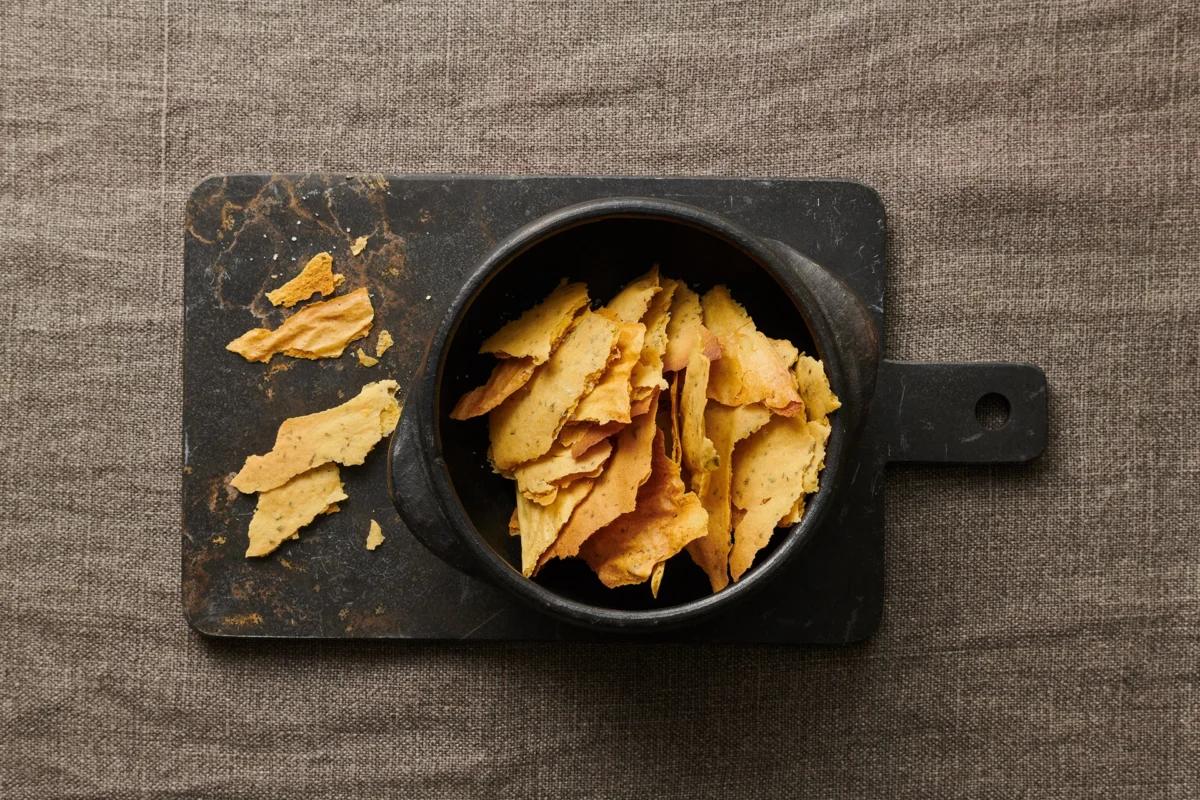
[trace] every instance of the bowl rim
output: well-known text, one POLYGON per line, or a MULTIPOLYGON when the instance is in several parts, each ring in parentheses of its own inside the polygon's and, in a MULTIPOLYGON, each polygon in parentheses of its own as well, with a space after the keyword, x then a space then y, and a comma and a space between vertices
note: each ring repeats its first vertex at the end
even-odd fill
POLYGON ((580 625, 623 631, 658 630, 684 625, 734 605, 767 585, 800 552, 820 526, 838 488, 838 474, 848 452, 848 433, 843 415, 833 415, 820 487, 808 504, 801 522, 791 528, 768 558, 754 565, 742 578, 718 592, 680 604, 656 609, 628 610, 588 604, 553 591, 527 577, 494 550, 478 530, 454 488, 442 450, 441 392, 449 346, 469 305, 502 270, 526 252, 555 235, 580 226, 610 219, 657 219, 693 227, 720 238, 748 256, 761 269, 765 270, 792 302, 810 334, 835 391, 842 389, 842 366, 837 339, 811 288, 795 273, 790 274, 782 259, 766 241, 723 217, 690 204, 653 197, 619 196, 595 199, 563 207, 531 221, 502 240, 479 262, 454 298, 430 342, 421 380, 418 438, 425 452, 431 454, 428 474, 436 502, 456 537, 482 569, 485 578, 526 602, 561 619, 580 625))

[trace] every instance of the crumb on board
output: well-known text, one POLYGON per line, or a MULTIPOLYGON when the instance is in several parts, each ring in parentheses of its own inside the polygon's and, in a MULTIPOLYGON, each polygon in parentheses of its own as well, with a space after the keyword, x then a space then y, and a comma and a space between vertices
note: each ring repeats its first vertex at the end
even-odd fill
POLYGON ((366 247, 369 236, 358 236, 352 243, 349 248, 352 255, 358 256, 366 247))
POLYGON ((355 353, 359 364, 364 367, 372 367, 378 364, 379 362, 378 358, 373 357, 364 352, 361 347, 356 349, 355 353))
POLYGON ((375 356, 380 359, 395 342, 389 331, 385 329, 381 329, 377 337, 375 349, 375 356))
POLYGON ((382 532, 381 527, 377 521, 371 519, 365 547, 369 550, 373 551, 383 543, 385 538, 382 532))

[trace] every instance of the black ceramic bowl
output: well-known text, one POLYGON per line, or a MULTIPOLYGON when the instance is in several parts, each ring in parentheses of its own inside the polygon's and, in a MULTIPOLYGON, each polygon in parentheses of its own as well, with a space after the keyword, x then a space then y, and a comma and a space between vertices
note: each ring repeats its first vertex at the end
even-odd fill
POLYGON ((857 432, 874 373, 878 346, 865 312, 845 286, 820 266, 775 241, 760 238, 718 216, 685 204, 646 198, 611 198, 568 207, 531 223, 502 242, 473 272, 432 338, 423 367, 411 389, 390 451, 389 480, 396 506, 411 531, 437 555, 462 570, 497 585, 539 609, 575 624, 622 631, 653 630, 686 624, 728 608, 769 581, 799 553, 821 523, 835 493, 848 446, 857 432), (787 339, 822 359, 843 408, 834 415, 820 491, 810 499, 803 520, 788 531, 778 531, 742 580, 713 595, 703 574, 684 553, 668 562, 659 599, 652 599, 646 585, 611 590, 603 587, 583 561, 551 561, 534 580, 521 575, 519 541, 508 534, 507 524, 514 505, 514 485, 490 470, 486 418, 457 422, 448 416, 459 395, 485 381, 496 360, 477 352, 483 339, 549 293, 562 278, 587 282, 593 302, 600 303, 656 263, 663 275, 683 280, 698 292, 725 283, 768 336, 787 339))

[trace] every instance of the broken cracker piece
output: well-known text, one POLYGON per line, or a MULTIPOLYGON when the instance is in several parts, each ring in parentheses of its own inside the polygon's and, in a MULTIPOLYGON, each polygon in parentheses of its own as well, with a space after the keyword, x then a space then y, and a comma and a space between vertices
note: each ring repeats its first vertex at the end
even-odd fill
POLYGON ((614 421, 628 423, 631 418, 631 375, 641 356, 646 327, 639 322, 621 323, 617 341, 618 354, 615 360, 611 361, 599 381, 579 403, 571 415, 570 422, 591 422, 602 424, 614 421))
POLYGON ((295 476, 316 466, 331 462, 347 465, 362 464, 366 456, 379 440, 393 431, 399 419, 400 407, 394 396, 399 385, 393 380, 383 380, 365 385, 355 397, 333 408, 303 416, 286 419, 280 426, 272 450, 264 455, 250 455, 230 484, 243 493, 262 492, 281 486, 295 476))
POLYGON ((832 391, 822 362, 807 355, 800 355, 794 364, 793 373, 799 393, 804 403, 808 418, 815 421, 826 417, 831 413, 841 407, 841 402, 832 391))
POLYGON ((492 463, 499 472, 506 473, 518 465, 542 456, 550 450, 559 432, 583 396, 592 389, 606 368, 617 341, 620 326, 608 318, 586 310, 577 324, 554 351, 549 360, 538 369, 528 383, 492 411, 489 418, 492 463))
POLYGON ((666 330, 667 338, 667 346, 663 358, 664 370, 670 372, 682 370, 686 366, 692 350, 700 340, 700 329, 704 323, 699 295, 680 282, 673 295, 670 310, 670 315, 666 330))
POLYGON ((711 471, 717 467, 720 458, 711 440, 706 437, 704 412, 707 401, 707 389, 710 375, 711 363, 701 347, 696 347, 692 351, 685 373, 681 399, 680 432, 682 447, 682 462, 694 476, 711 471))
POLYGON ((616 422, 612 422, 601 425, 592 423, 573 423, 566 425, 560 433, 558 441, 562 444, 571 448, 572 455, 577 458, 589 450, 596 444, 613 436, 626 427, 626 423, 616 422))
POLYGON ((805 495, 801 495, 795 502, 791 510, 777 523, 777 527, 788 527, 799 523, 802 519, 805 506, 805 495))
POLYGON ((385 353, 393 346, 394 342, 393 338, 389 331, 385 329, 381 329, 377 336, 375 348, 375 357, 382 358, 385 353))
POLYGON ((664 278, 661 282, 661 290, 651 300, 642 321, 645 328, 645 340, 639 359, 631 372, 632 396, 637 399, 648 395, 651 390, 668 388, 663 376, 663 359, 668 342, 667 327, 669 323, 671 302, 680 282, 664 278))
POLYGON ((332 272, 333 257, 327 252, 320 252, 309 259, 299 274, 276 289, 266 294, 267 299, 274 305, 290 308, 300 302, 307 300, 314 294, 326 296, 334 292, 344 281, 344 276, 332 272))
POLYGON ((657 430, 653 445, 653 463, 649 478, 639 490, 635 509, 619 517, 587 539, 580 548, 580 554, 594 570, 602 583, 609 588, 648 581, 657 566, 680 551, 690 542, 704 536, 707 529, 707 515, 699 499, 694 493, 686 491, 677 465, 666 455, 662 432, 657 430))
POLYGON ((726 287, 718 285, 705 294, 701 301, 705 325, 718 339, 722 353, 721 358, 713 363, 708 388, 709 397, 730 407, 763 402, 776 413, 791 416, 802 411, 803 405, 793 379, 773 341, 758 330, 744 308, 731 297, 726 287))
POLYGON ((359 364, 364 367, 372 367, 378 364, 379 360, 365 353, 362 348, 356 348, 356 357, 359 364))
POLYGON ((627 322, 639 322, 646 313, 652 299, 661 291, 658 268, 654 266, 650 271, 626 285, 604 308, 603 313, 618 321, 627 322))
POLYGON ((650 579, 650 585, 652 597, 657 599, 659 592, 663 575, 665 571, 665 566, 666 562, 662 561, 655 565, 652 571, 650 579))
POLYGON ((383 543, 385 538, 382 532, 380 524, 375 520, 371 518, 368 533, 365 544, 366 549, 373 551, 383 543))
POLYGON ((519 359, 503 359, 497 363, 485 384, 468 392, 461 397, 450 414, 451 419, 464 420, 480 416, 489 412, 526 384, 532 376, 536 368, 531 357, 519 359))
POLYGON ((581 546, 591 535, 623 514, 633 510, 638 497, 638 490, 650 475, 654 437, 657 397, 657 392, 652 399, 650 412, 635 418, 634 422, 624 428, 618 436, 607 467, 596 481, 594 490, 575 511, 558 537, 542 556, 539 567, 550 559, 571 557, 578 554, 581 546))
POLYGON ((349 247, 350 253, 356 256, 360 254, 366 247, 369 237, 364 235, 356 238, 349 247))
POLYGON ((568 283, 564 280, 546 299, 503 327, 484 342, 480 348, 479 353, 492 353, 505 358, 532 358, 535 364, 545 363, 550 357, 552 351, 567 332, 579 312, 586 308, 589 301, 586 284, 580 283, 568 283))
POLYGON ((580 480, 567 487, 560 489, 554 501, 545 507, 525 498, 518 489, 516 494, 518 525, 520 533, 522 556, 522 573, 527 576, 533 575, 539 566, 539 559, 553 542, 573 512, 593 490, 595 482, 587 480, 580 480))
POLYGON ((688 551, 693 560, 708 576, 713 593, 725 588, 729 582, 728 562, 732 541, 731 537, 732 523, 731 488, 734 448, 738 442, 753 434, 771 419, 771 412, 762 405, 755 405, 732 408, 709 402, 705 410, 705 433, 711 438, 718 457, 717 469, 703 474, 703 480, 692 484, 708 514, 708 523, 706 535, 688 545, 688 551))
POLYGON ((255 328, 229 343, 226 348, 249 361, 267 363, 276 354, 308 359, 340 357, 349 343, 367 336, 371 328, 374 312, 367 289, 362 288, 342 296, 311 304, 289 317, 277 329, 255 328))
POLYGON ((277 549, 284 540, 298 537, 298 531, 340 501, 347 499, 340 478, 338 467, 334 464, 323 464, 293 477, 284 484, 260 494, 248 531, 249 544, 245 554, 247 558, 264 556, 277 549))
POLYGON ((612 445, 607 441, 601 441, 579 457, 574 456, 569 447, 557 445, 546 455, 518 467, 513 472, 519 490, 527 498, 544 506, 552 502, 559 487, 569 483, 570 479, 595 472, 607 461, 612 451, 612 445))
POLYGON ((770 421, 738 447, 734 456, 732 491, 733 504, 747 512, 734 530, 729 562, 730 574, 735 582, 750 568, 758 551, 767 544, 779 521, 791 512, 796 500, 804 494, 804 477, 822 444, 810 429, 808 420, 800 417, 773 416, 770 421))

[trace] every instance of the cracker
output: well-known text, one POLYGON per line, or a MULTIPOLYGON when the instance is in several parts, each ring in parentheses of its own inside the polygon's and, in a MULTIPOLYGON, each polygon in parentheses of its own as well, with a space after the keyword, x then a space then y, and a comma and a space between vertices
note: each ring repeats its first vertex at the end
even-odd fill
POLYGON ((635 509, 619 517, 587 539, 580 548, 580 554, 594 570, 602 583, 609 588, 645 582, 650 579, 657 566, 683 549, 688 543, 704 536, 707 529, 707 515, 699 499, 694 493, 686 491, 679 472, 679 466, 666 455, 662 432, 657 431, 653 445, 653 462, 650 476, 638 493, 635 509))
POLYGON ((764 406, 758 405, 731 408, 710 402, 705 409, 705 422, 706 432, 713 442, 718 458, 717 468, 703 475, 703 480, 693 482, 693 488, 699 495, 708 515, 706 536, 689 544, 688 551, 693 560, 707 575, 713 592, 719 591, 729 584, 728 563, 732 540, 731 486, 733 466, 733 454, 736 444, 752 434, 768 422, 772 414, 764 406))
POLYGON ((596 384, 606 367, 617 343, 619 326, 607 317, 587 311, 546 362, 535 373, 528 383, 492 411, 489 417, 492 464, 502 473, 507 473, 518 465, 540 457, 550 450, 559 432, 583 396, 596 384))
POLYGON ((735 583, 750 568, 758 551, 767 544, 779 521, 790 513, 795 503, 804 494, 804 478, 824 444, 810 429, 810 423, 802 417, 773 416, 769 422, 737 448, 733 459, 732 502, 746 513, 734 530, 729 562, 730 574, 735 583))
POLYGON ((671 301, 679 282, 665 278, 660 281, 661 289, 651 300, 641 322, 645 327, 644 346, 631 374, 632 394, 634 399, 645 398, 652 390, 668 388, 663 376, 663 358, 668 342, 667 327, 669 322, 671 301))
POLYGON ((562 339, 579 313, 586 307, 589 302, 586 285, 582 283, 568 283, 564 280, 544 301, 526 311, 517 319, 505 325, 482 344, 479 353, 491 353, 508 358, 531 358, 535 364, 543 364, 548 360, 554 348, 562 339))
POLYGON ((807 415, 810 420, 818 420, 826 417, 831 413, 841 407, 840 401, 832 391, 822 362, 807 355, 800 355, 794 364, 793 373, 799 393, 805 405, 807 415))
POLYGON ((609 365, 598 383, 580 402, 571 415, 571 422, 592 422, 600 424, 611 422, 629 422, 631 418, 631 375, 642 354, 645 326, 638 322, 623 322, 620 326, 617 342, 618 356, 609 365))
POLYGON ((300 302, 307 300, 314 294, 325 296, 332 294, 344 281, 344 276, 332 272, 333 258, 329 252, 320 252, 309 259, 299 274, 276 289, 266 294, 267 299, 274 305, 290 308, 300 302))
POLYGON ((367 336, 372 324, 374 312, 368 292, 364 287, 342 296, 311 304, 289 317, 277 329, 255 328, 229 343, 226 348, 249 361, 267 363, 276 354, 308 359, 335 358, 341 355, 349 343, 367 336))
POLYGON ((273 449, 264 455, 251 455, 231 482, 234 487, 244 493, 267 491, 283 485, 296 475, 326 463, 334 462, 345 465, 360 465, 378 441, 393 431, 399 419, 400 407, 394 396, 399 385, 393 380, 383 380, 365 385, 357 396, 336 407, 312 414, 287 419, 279 427, 273 449))
POLYGON ((763 403, 775 413, 792 416, 804 409, 794 381, 773 341, 758 331, 745 309, 731 297, 725 286, 717 286, 703 296, 702 303, 705 325, 719 341, 722 357, 713 363, 708 389, 709 396, 722 404, 732 406, 763 403))
POLYGON ((559 487, 570 483, 570 479, 593 473, 606 463, 612 451, 612 445, 607 441, 601 441, 580 456, 574 456, 568 446, 556 445, 546 455, 515 468, 513 474, 519 490, 526 498, 543 505, 551 503, 559 487))
POLYGON ((488 413, 525 385, 532 376, 536 368, 531 357, 519 359, 502 359, 494 368, 485 384, 468 392, 461 397, 450 414, 451 419, 465 420, 488 413))
POLYGON ((682 462, 693 475, 709 472, 716 468, 720 459, 712 441, 705 436, 705 410, 711 363, 701 347, 693 348, 684 376, 684 382, 681 397, 680 432, 682 447, 682 462))
POLYGON ((299 530, 330 509, 337 510, 336 503, 347 498, 341 482, 338 467, 334 464, 326 463, 296 475, 282 485, 259 494, 255 511, 249 525, 248 536, 249 542, 245 554, 247 558, 264 556, 274 551, 285 540, 299 537, 299 530))
POLYGON ((619 434, 608 466, 596 481, 594 490, 576 510, 553 545, 543 554, 542 563, 554 558, 563 558, 577 555, 581 547, 591 535, 623 514, 633 510, 638 497, 638 490, 650 475, 654 436, 656 429, 654 411, 658 402, 655 394, 649 413, 639 416, 619 434))
POLYGON ((575 510, 593 490, 595 482, 588 480, 580 480, 558 491, 553 502, 544 506, 529 500, 518 490, 516 494, 518 526, 520 534, 522 555, 522 573, 530 577, 539 566, 540 559, 549 546, 554 542, 560 531, 575 510))
POLYGON ((656 265, 648 272, 626 285, 603 309, 603 313, 620 322, 640 322, 645 315, 651 301, 661 290, 658 268, 656 265))

